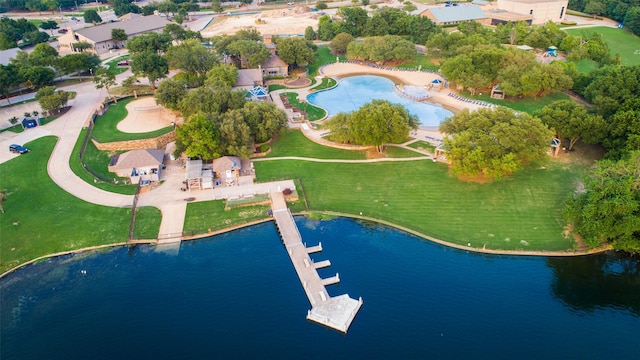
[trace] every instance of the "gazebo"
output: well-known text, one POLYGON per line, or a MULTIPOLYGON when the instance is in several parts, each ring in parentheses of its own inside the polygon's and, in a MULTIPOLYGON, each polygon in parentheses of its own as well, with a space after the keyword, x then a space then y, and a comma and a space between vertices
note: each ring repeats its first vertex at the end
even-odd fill
POLYGON ((435 79, 431 81, 429 85, 429 89, 431 89, 435 87, 440 91, 443 87, 443 82, 439 79, 435 79))
POLYGON ((497 86, 493 86, 491 92, 491 98, 498 99, 504 99, 505 95, 503 91, 496 85, 497 86))

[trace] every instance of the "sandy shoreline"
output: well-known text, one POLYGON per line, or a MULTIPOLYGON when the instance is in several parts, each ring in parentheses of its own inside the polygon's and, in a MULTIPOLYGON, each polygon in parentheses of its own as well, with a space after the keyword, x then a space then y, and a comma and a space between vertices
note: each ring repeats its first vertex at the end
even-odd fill
POLYGON ((173 116, 161 106, 157 104, 154 97, 151 96, 138 99, 128 103, 125 107, 128 113, 125 119, 124 119, 117 124, 117 130, 127 133, 144 133, 158 130, 171 125, 177 120, 173 116))

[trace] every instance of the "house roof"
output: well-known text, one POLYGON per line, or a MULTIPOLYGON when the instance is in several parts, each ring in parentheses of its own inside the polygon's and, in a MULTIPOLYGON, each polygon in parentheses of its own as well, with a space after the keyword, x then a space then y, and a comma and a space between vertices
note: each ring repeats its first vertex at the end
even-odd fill
POLYGON ((142 149, 144 150, 134 150, 124 153, 119 156, 115 165, 114 164, 114 169, 118 170, 123 169, 142 168, 147 167, 158 166, 163 163, 164 157, 164 151, 162 150, 142 149))
POLYGON ((186 169, 186 178, 189 179, 196 179, 201 177, 202 175, 202 166, 203 164, 202 160, 190 160, 187 162, 186 169))
POLYGON ((263 79, 263 75, 260 69, 242 69, 238 71, 237 80, 233 87, 246 86, 250 86, 252 87, 256 85, 256 83, 262 83, 263 79))
POLYGON ((9 64, 11 59, 15 58, 20 49, 16 47, 17 48, 13 48, 5 50, 0 50, 0 64, 4 65, 5 66, 9 64))
POLYGON ((428 9, 438 22, 443 23, 457 22, 471 20, 484 19, 488 17, 478 5, 466 4, 467 5, 453 6, 449 6, 433 7, 428 9))
POLYGON ((263 62, 261 66, 264 68, 274 68, 287 67, 288 65, 276 55, 271 54, 269 57, 265 62, 263 62))
POLYGON ((268 95, 268 91, 264 88, 260 86, 257 86, 247 92, 252 96, 261 97, 265 97, 268 95))
POLYGON ((241 161, 239 157, 231 156, 224 156, 213 160, 212 168, 215 173, 219 174, 225 172, 228 170, 241 170, 241 161))
POLYGON ((150 15, 148 16, 136 17, 131 20, 109 23, 101 25, 85 28, 75 31, 75 33, 82 35, 96 43, 111 40, 111 30, 118 28, 123 29, 126 34, 130 36, 150 31, 164 28, 169 22, 164 18, 157 15, 150 15))

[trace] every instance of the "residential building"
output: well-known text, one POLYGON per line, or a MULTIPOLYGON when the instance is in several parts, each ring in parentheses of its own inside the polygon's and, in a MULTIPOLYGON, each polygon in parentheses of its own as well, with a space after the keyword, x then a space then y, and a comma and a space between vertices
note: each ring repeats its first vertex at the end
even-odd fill
MULTIPOLYGON (((140 17, 132 16, 130 20, 126 20, 75 30, 68 28, 68 32, 58 38, 59 47, 61 51, 70 51, 75 52, 74 44, 80 42, 87 42, 93 47, 85 51, 93 52, 98 55, 105 53, 112 49, 126 46, 126 41, 123 42, 112 40, 111 35, 113 29, 123 29, 129 38, 146 33, 151 32, 161 33, 165 26, 171 22, 162 17, 157 15, 141 16, 140 17)), ((127 19, 126 14, 122 19, 127 19)))

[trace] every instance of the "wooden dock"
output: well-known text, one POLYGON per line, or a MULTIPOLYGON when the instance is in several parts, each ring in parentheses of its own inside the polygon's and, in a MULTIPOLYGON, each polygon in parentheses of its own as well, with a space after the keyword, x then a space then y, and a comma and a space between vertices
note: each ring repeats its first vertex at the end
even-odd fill
POLYGON ((272 212, 284 244, 311 305, 312 309, 308 311, 307 319, 337 330, 346 333, 362 304, 362 298, 356 300, 351 298, 346 294, 334 297, 330 297, 324 286, 339 283, 339 275, 325 279, 320 278, 316 269, 329 266, 330 262, 326 260, 314 263, 309 256, 310 253, 318 252, 322 250, 321 244, 308 248, 303 243, 297 227, 281 192, 270 193, 272 212))

